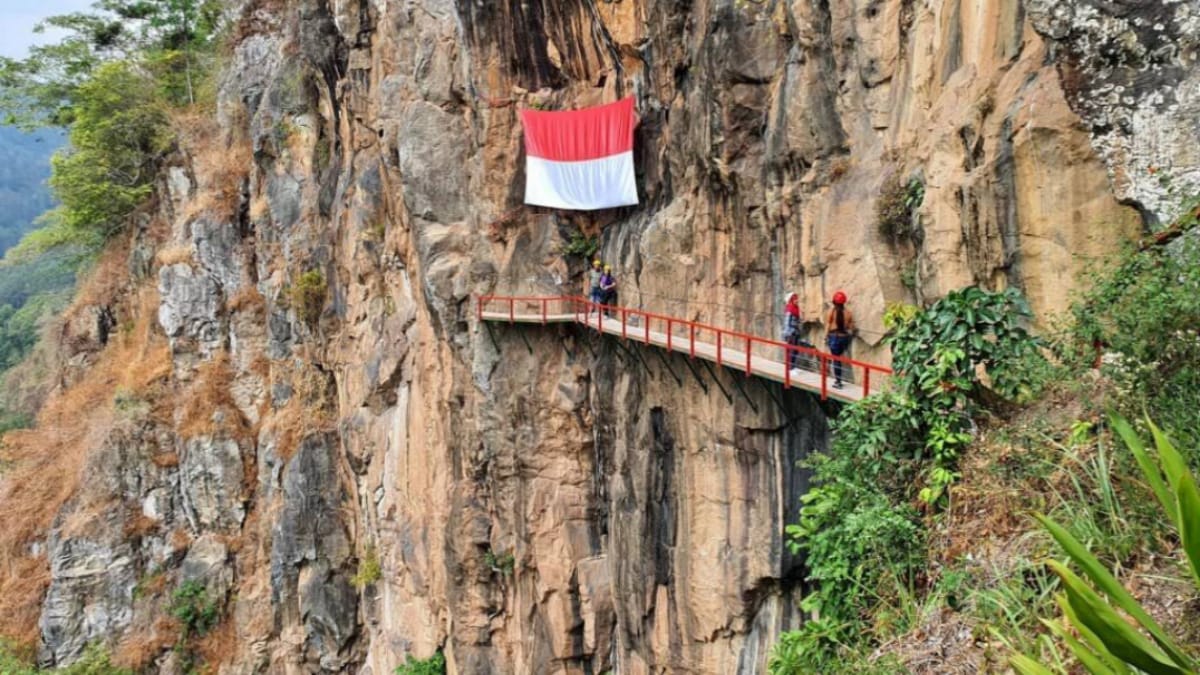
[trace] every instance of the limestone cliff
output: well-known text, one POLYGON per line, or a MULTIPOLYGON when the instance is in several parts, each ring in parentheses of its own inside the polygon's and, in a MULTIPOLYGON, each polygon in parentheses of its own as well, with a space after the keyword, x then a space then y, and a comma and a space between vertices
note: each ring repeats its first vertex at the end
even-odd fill
POLYGON ((10 609, 0 626, 36 637, 44 665, 72 662, 89 641, 108 641, 121 659, 152 671, 179 672, 199 657, 226 673, 389 672, 409 655, 426 657, 441 648, 455 673, 757 673, 779 631, 797 625, 801 569, 781 541, 806 482, 794 462, 828 442, 827 407, 807 395, 702 373, 565 328, 487 331, 475 321, 472 297, 483 292, 575 293, 581 262, 562 253, 574 232, 596 235, 622 281, 622 302, 771 336, 783 292, 799 291, 806 317, 819 317, 833 289, 846 289, 862 325, 857 354, 883 359, 881 318, 886 302, 927 300, 968 284, 1021 287, 1042 317, 1062 308, 1082 266, 1170 214, 1170 189, 1199 185, 1198 0, 707 0, 252 0, 236 7, 235 43, 224 72, 216 120, 184 120, 184 143, 160 179, 154 202, 110 254, 63 324, 57 382, 37 429, 14 435, 0 512, 10 609), (518 109, 582 107, 633 95, 641 118, 635 149, 642 206, 592 215, 520 207, 524 172, 518 109), (181 628, 165 618, 173 590, 191 580, 220 608, 221 624, 190 650, 171 650, 181 628), (875 200, 892 176, 918 180, 926 192, 909 235, 885 238, 876 226, 875 200))

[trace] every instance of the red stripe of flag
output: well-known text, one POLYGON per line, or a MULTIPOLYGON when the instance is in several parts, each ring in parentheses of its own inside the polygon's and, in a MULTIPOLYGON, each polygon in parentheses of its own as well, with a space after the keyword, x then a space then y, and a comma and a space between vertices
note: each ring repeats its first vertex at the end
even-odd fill
POLYGON ((526 152, 531 156, 553 161, 583 161, 603 158, 632 151, 636 122, 633 97, 628 97, 612 104, 572 111, 542 111, 527 109, 520 111, 525 134, 526 152))

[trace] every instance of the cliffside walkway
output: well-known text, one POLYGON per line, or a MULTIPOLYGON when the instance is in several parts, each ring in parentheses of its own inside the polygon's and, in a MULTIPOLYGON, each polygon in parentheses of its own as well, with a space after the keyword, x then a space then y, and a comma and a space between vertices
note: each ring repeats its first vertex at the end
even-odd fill
POLYGON ((574 323, 599 332, 699 358, 751 375, 781 383, 785 388, 798 387, 817 393, 824 399, 831 398, 848 402, 857 401, 886 386, 892 372, 889 368, 834 355, 809 347, 794 346, 780 341, 698 323, 687 319, 662 315, 622 306, 603 306, 580 297, 562 296, 488 296, 478 297, 477 314, 479 321, 524 324, 574 323), (844 388, 833 387, 833 363, 841 363, 843 370, 844 388), (796 353, 799 368, 789 369, 784 366, 789 352, 796 353))

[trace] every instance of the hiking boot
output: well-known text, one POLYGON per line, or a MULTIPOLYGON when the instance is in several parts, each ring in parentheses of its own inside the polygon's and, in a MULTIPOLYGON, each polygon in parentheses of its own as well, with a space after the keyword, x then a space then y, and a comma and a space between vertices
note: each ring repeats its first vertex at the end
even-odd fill
POLYGON ((833 385, 834 388, 838 389, 842 389, 844 385, 841 381, 836 381, 833 385))

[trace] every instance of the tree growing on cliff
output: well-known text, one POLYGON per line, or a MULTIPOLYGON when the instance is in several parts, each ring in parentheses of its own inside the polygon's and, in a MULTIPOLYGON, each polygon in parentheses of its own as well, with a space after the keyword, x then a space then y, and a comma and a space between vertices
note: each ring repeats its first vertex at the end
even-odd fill
POLYGON ((15 251, 19 257, 66 245, 91 252, 121 229, 127 217, 148 197, 157 167, 173 143, 169 122, 171 108, 196 102, 196 83, 202 64, 211 60, 223 13, 217 0, 98 0, 91 11, 50 17, 37 30, 52 28, 65 33, 58 42, 32 48, 26 59, 0 59, 0 108, 7 111, 4 123, 26 127, 60 126, 69 128, 70 146, 53 159, 51 184, 61 204, 45 218, 46 226, 30 234, 15 251))

